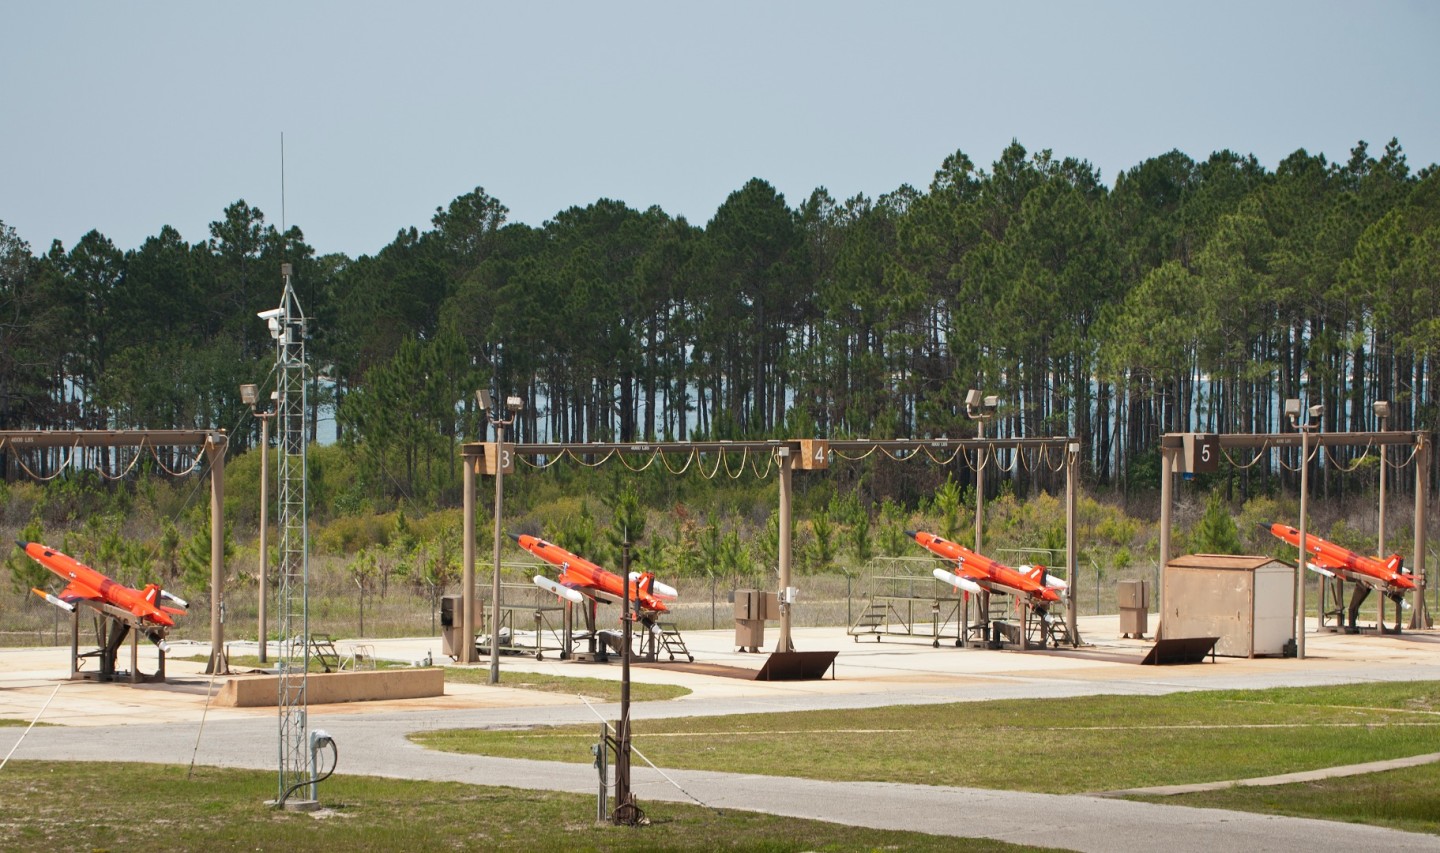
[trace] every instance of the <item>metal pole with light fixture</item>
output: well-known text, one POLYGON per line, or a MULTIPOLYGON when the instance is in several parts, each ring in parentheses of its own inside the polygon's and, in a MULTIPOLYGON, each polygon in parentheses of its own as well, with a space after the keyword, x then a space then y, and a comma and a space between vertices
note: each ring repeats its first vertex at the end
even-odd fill
POLYGON ((1426 543, 1426 520, 1427 490, 1426 479, 1430 470, 1431 441, 1428 433, 1422 431, 1415 434, 1416 448, 1414 460, 1415 464, 1415 517, 1411 572, 1414 577, 1416 586, 1410 624, 1411 630, 1433 628, 1433 622, 1425 600, 1427 582, 1425 561, 1426 543))
MULTIPOLYGON (((500 631, 502 614, 501 607, 501 535, 503 488, 503 461, 497 457, 495 472, 493 551, 492 611, 489 636, 490 640, 490 654, 488 684, 499 684, 499 661, 500 631)), ((507 423, 507 419, 497 419, 493 421, 495 426, 497 454, 503 454, 504 438, 504 430, 507 423)))
MULTIPOLYGON (((1381 443, 1379 450, 1378 514, 1376 555, 1384 558, 1386 546, 1385 516, 1387 476, 1387 446, 1381 443)), ((1373 411, 1377 418, 1379 432, 1386 432, 1389 413, 1389 401, 1376 400, 1373 404, 1373 411)), ((1377 600, 1378 613, 1377 624, 1383 627, 1385 595, 1378 595, 1377 600)))
POLYGON ((1080 643, 1077 618, 1079 589, 1078 555, 1075 534, 1077 527, 1078 503, 1077 494, 1081 443, 1073 442, 1067 445, 1065 458, 1066 488, 1066 580, 1068 584, 1068 593, 1065 598, 1066 612, 1066 627, 1071 644, 1077 647, 1080 643))
MULTIPOLYGON (((998 395, 982 396, 981 392, 975 389, 969 389, 965 399, 965 412, 967 417, 976 421, 977 431, 977 439, 984 439, 984 422, 993 417, 998 406, 998 395)), ((984 472, 986 461, 986 452, 984 446, 977 448, 976 485, 975 552, 980 552, 983 548, 984 478, 984 472)))
MULTIPOLYGON (((506 410, 511 414, 507 417, 488 416, 489 421, 496 429, 496 439, 494 521, 493 575, 492 590, 492 612, 489 636, 490 652, 489 684, 499 684, 499 635, 501 616, 501 531, 504 471, 508 462, 504 441, 504 428, 513 423, 517 414, 523 407, 523 399, 517 396, 507 396, 505 404, 506 410)), ((477 402, 482 411, 493 411, 489 392, 477 390, 477 402)))
MULTIPOLYGON (((967 392, 964 403, 966 416, 975 421, 977 428, 977 439, 984 439, 984 422, 993 417, 998 405, 998 395, 983 396, 979 390, 971 388, 967 392)), ((987 458, 986 448, 982 445, 976 447, 975 488, 976 499, 974 549, 979 554, 983 548, 983 529, 985 490, 984 475, 987 458)), ((988 633, 989 591, 981 593, 976 605, 982 626, 982 632, 988 633)), ((962 642, 968 630, 968 625, 959 625, 958 630, 962 642)), ((968 602, 962 619, 968 621, 968 602)))
POLYGON ((796 651, 792 639, 794 591, 792 587, 793 489, 793 476, 794 460, 789 447, 783 446, 775 450, 778 461, 779 483, 779 501, 777 521, 778 542, 777 555, 777 566, 780 590, 777 599, 780 611, 780 629, 776 652, 783 653, 796 651))
MULTIPOLYGON (((459 663, 471 664, 476 662, 475 618, 476 612, 475 589, 475 513, 476 493, 475 482, 479 460, 467 454, 463 461, 463 500, 462 587, 460 622, 461 636, 458 648, 452 647, 451 652, 459 663)), ((452 611, 452 627, 454 617, 452 611)))
POLYGON ((261 429, 259 483, 259 540, 257 622, 258 659, 262 663, 268 662, 267 613, 268 573, 268 431, 269 421, 275 414, 274 410, 263 412, 257 411, 258 395, 257 386, 253 384, 240 385, 241 401, 249 406, 254 416, 260 421, 261 429))
POLYGON ((1305 574, 1308 562, 1306 531, 1308 504, 1309 433, 1318 427, 1322 407, 1316 404, 1309 407, 1304 421, 1300 421, 1301 411, 1299 398, 1289 398, 1284 403, 1285 415, 1301 434, 1300 472, 1301 476, 1299 522, 1298 526, 1299 558, 1296 571, 1295 614, 1296 649, 1297 659, 1305 659, 1305 630, 1306 608, 1305 574))

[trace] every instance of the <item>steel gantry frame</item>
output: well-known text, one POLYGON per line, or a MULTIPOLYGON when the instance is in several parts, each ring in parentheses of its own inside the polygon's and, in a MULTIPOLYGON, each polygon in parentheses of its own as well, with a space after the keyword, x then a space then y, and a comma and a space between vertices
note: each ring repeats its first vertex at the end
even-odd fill
MULTIPOLYGON (((223 651, 224 640, 222 616, 224 589, 224 535, 223 508, 225 453, 228 441, 224 430, 78 430, 68 431, 20 430, 16 431, 0 431, 0 452, 16 453, 28 450, 63 448, 134 448, 138 451, 163 447, 201 447, 210 468, 211 490, 211 631, 211 649, 206 673, 224 673, 226 668, 223 651)), ((73 456, 59 467, 61 471, 79 457, 73 456)), ((31 477, 41 478, 26 470, 31 477)))
MULTIPOLYGON (((1425 481, 1431 442, 1428 432, 1410 432, 1280 433, 1240 434, 1218 434, 1218 443, 1222 451, 1234 449, 1259 449, 1251 465, 1264 454, 1289 448, 1304 449, 1307 455, 1320 454, 1321 448, 1342 447, 1382 447, 1407 444, 1414 448, 1415 480, 1413 555, 1411 565, 1417 584, 1410 626, 1414 629, 1431 627, 1431 619, 1425 604, 1426 575, 1425 566, 1427 491, 1425 481)), ((1173 475, 1180 472, 1187 433, 1166 433, 1161 439, 1161 513, 1159 534, 1161 630, 1167 611, 1163 569, 1171 558, 1171 531, 1173 523, 1173 475)), ((1305 658, 1304 630, 1306 614, 1305 573, 1298 558, 1297 562, 1294 613, 1297 658, 1305 658)), ((1311 462, 1308 458, 1300 461, 1302 468, 1311 462)))
MULTIPOLYGON (((763 479, 773 467, 778 468, 778 555, 779 588, 782 593, 791 586, 793 470, 818 470, 829 466, 810 456, 833 454, 858 461, 878 451, 897 461, 923 457, 937 463, 947 463, 971 451, 981 466, 1000 451, 1060 453, 1062 462, 1052 470, 1066 472, 1066 574, 1072 590, 1067 599, 1066 624, 1073 642, 1079 642, 1075 619, 1077 546, 1075 541, 1079 442, 1073 438, 1011 438, 939 439, 845 440, 786 440, 624 443, 558 443, 505 445, 502 451, 492 442, 470 442, 461 446, 464 476, 462 603, 462 650, 468 650, 473 661, 476 634, 475 567, 475 542, 476 476, 488 468, 493 471, 502 452, 517 458, 547 460, 536 467, 544 468, 570 457, 589 467, 598 467, 614 457, 649 457, 643 464, 622 463, 633 472, 643 470, 658 460, 673 474, 682 474, 697 464, 702 475, 713 477, 723 472, 732 479, 743 476, 746 467, 763 479), (727 455, 738 455, 738 465, 726 460, 727 455), (763 474, 757 456, 765 459, 763 474)), ((777 653, 793 651, 791 605, 782 603, 777 653)))

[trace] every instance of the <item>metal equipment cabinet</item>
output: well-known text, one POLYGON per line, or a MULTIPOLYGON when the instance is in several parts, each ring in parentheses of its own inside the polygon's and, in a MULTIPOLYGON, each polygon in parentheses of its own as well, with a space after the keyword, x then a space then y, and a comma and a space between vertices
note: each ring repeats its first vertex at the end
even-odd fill
POLYGON ((1149 584, 1145 579, 1120 581, 1117 585, 1117 599, 1120 617, 1120 632, 1127 637, 1142 638, 1148 630, 1149 584))
POLYGON ((442 653, 453 658, 458 659, 463 642, 464 627, 462 622, 463 595, 456 595, 445 595, 441 597, 440 621, 442 640, 442 653))
POLYGON ((779 612, 776 593, 750 589, 738 589, 733 593, 735 620, 735 645, 742 651, 757 652, 760 646, 764 644, 765 621, 778 618, 779 612))

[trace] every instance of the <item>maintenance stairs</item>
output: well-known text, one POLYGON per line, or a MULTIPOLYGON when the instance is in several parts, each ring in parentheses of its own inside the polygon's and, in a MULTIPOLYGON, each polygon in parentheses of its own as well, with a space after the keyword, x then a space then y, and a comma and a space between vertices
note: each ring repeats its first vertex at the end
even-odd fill
POLYGON ((659 644, 671 661, 676 660, 677 656, 682 656, 690 662, 694 660, 674 622, 657 622, 659 644))
MULTIPOLYGON (((647 662, 657 662, 662 653, 666 654, 671 662, 679 657, 683 657, 689 662, 695 661, 674 622, 665 622, 653 621, 647 617, 642 617, 640 629, 632 637, 632 648, 634 657, 647 662)), ((607 645, 611 645, 613 653, 619 654, 623 648, 625 642, 620 636, 607 637, 607 645)))
MULTIPOLYGON (((871 603, 859 616, 849 629, 847 633, 855 637, 857 643, 861 634, 874 634, 878 643, 882 634, 889 633, 890 618, 893 612, 899 622, 904 623, 890 603, 871 603)), ((909 626, 905 625, 907 634, 909 626)))
POLYGON ((1043 648, 1050 644, 1057 648, 1064 644, 1074 645, 1063 612, 1044 614, 1037 608, 1016 600, 1012 594, 991 592, 988 608, 982 607, 977 611, 982 620, 971 626, 966 635, 973 647, 1001 648, 1006 644, 1017 647, 1022 645, 1022 628, 1017 619, 1016 606, 1024 610, 1023 638, 1025 646, 1043 648))
POLYGON ((329 634, 313 633, 310 638, 310 655, 322 666, 324 673, 337 672, 341 667, 341 656, 329 634))
POLYGON ((1043 613, 1036 608, 1030 607, 1027 610, 1027 640, 1043 648, 1048 644, 1058 648, 1064 645, 1075 646, 1079 645, 1071 635, 1063 610, 1058 613, 1043 613))
POLYGON ((862 636, 873 636, 878 643, 886 636, 915 637, 929 640, 937 648, 945 628, 953 619, 957 626, 963 618, 960 599, 938 592, 933 578, 913 576, 878 576, 873 579, 869 602, 846 631, 857 643, 862 636))

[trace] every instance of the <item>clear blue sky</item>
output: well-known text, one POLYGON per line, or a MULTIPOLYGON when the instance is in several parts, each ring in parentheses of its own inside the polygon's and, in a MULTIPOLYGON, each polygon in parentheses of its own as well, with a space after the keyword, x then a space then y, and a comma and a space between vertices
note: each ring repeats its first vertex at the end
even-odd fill
POLYGON ((170 223, 190 242, 203 240, 226 206, 242 197, 278 226, 281 219, 281 133, 285 149, 285 215, 321 253, 375 254, 404 227, 428 228, 434 209, 480 185, 510 208, 512 220, 538 225, 565 208, 613 197, 641 210, 653 204, 702 226, 729 194, 753 176, 775 184, 793 207, 820 185, 839 198, 880 195, 907 183, 924 189, 944 157, 960 149, 986 169, 1010 140, 1091 161, 1109 184, 1118 172, 1176 147, 1198 160, 1223 147, 1256 155, 1268 169, 1299 147, 1343 161, 1360 138, 1376 153, 1398 136, 1414 169, 1440 161, 1440 4, 1422 1, 1247 0, 1243 2, 776 2, 384 2, 117 3, 4 0, 0 44, 0 218, 41 254, 56 237, 69 247, 94 227, 128 250, 170 223))

